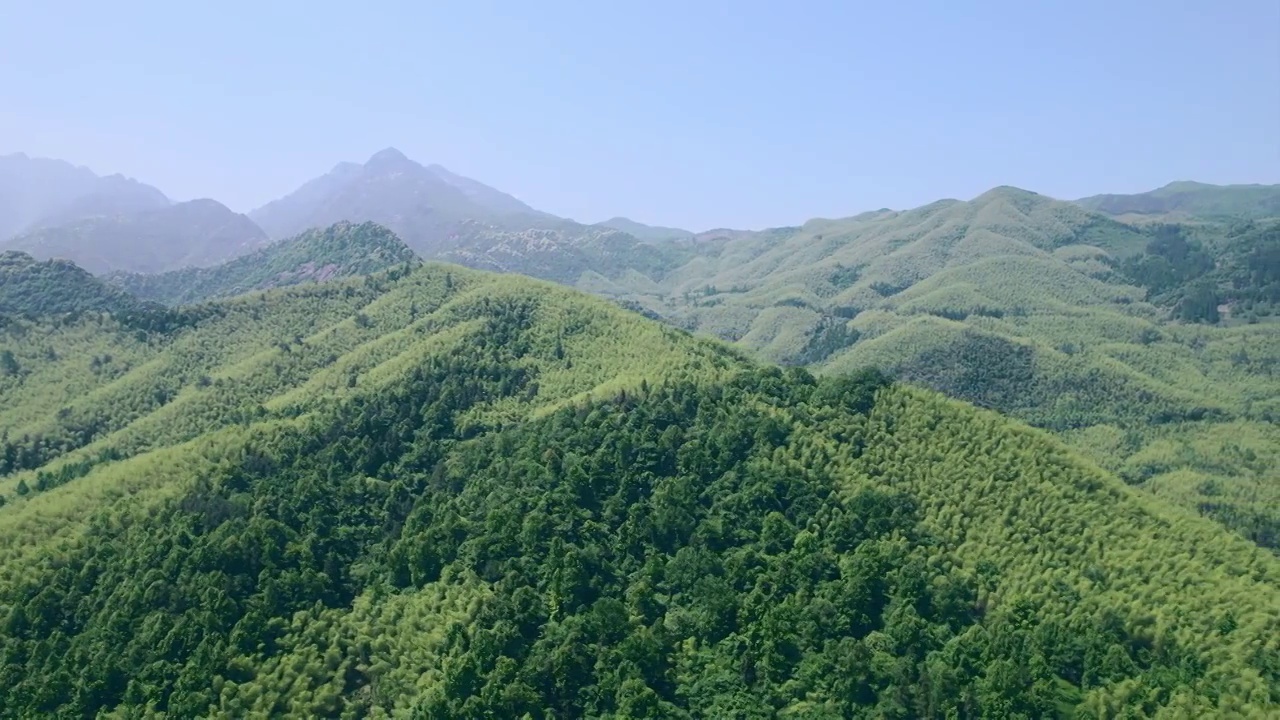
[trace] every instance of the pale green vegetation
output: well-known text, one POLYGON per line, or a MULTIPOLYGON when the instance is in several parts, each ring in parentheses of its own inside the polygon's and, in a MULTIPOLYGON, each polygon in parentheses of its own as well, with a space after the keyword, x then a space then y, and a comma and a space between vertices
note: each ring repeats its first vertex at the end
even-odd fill
MULTIPOLYGON (((727 339, 765 359, 838 373, 873 364, 896 375, 1061 433, 1091 455, 1136 484, 1155 490, 1153 475, 1132 470, 1138 451, 1157 441, 1180 448, 1163 472, 1236 467, 1203 439, 1217 435, 1220 423, 1270 423, 1280 420, 1279 325, 1269 320, 1280 301, 1280 223, 1266 221, 1216 224, 1130 226, 1071 204, 1012 188, 997 188, 969 202, 946 200, 905 212, 881 211, 842 220, 820 220, 764 233, 707 232, 694 244, 695 259, 645 284, 579 282, 581 288, 622 298, 689 329, 727 339), (1111 432, 1119 439, 1099 444, 1096 438, 1111 432)), ((1164 494, 1192 510, 1205 513, 1271 548, 1280 532, 1280 506, 1268 502, 1280 488, 1276 477, 1223 470, 1214 475, 1220 484, 1240 486, 1209 498, 1188 490, 1164 494)), ((1252 203, 1258 191, 1217 193, 1215 202, 1252 203)))

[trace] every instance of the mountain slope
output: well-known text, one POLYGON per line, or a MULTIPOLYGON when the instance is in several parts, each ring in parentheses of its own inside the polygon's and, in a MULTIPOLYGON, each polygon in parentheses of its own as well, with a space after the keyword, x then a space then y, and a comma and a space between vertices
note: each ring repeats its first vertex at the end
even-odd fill
MULTIPOLYGON (((804 336, 820 325, 824 316, 846 318, 893 302, 893 297, 940 272, 994 257, 1050 266, 1057 285, 1076 285, 1081 274, 1066 257, 1086 253, 1122 258, 1140 252, 1148 239, 1138 230, 1075 206, 1014 188, 997 188, 969 202, 943 200, 914 210, 870 214, 842 220, 812 220, 802 227, 754 233, 725 233, 696 244, 700 254, 684 268, 673 271, 664 282, 652 308, 684 324, 744 343, 776 360, 788 360, 804 346, 804 336), (781 311, 790 318, 780 327, 770 318, 781 311), (786 331, 780 338, 774 328, 786 331)), ((1003 290, 1011 304, 1041 305, 1039 286, 1017 282, 1016 272, 1011 287, 1003 290)), ((1091 300, 1106 301, 1112 292, 1134 296, 1133 289, 1087 291, 1091 300)), ((1080 300, 1076 293, 1067 302, 1080 300)))
POLYGON ((39 227, 61 224, 90 217, 107 216, 163 208, 170 203, 157 189, 118 175, 99 177, 88 169, 57 160, 34 158, 19 153, 0 157, 0 243, 17 234, 39 227))
POLYGON ((1280 217, 1280 185, 1230 185, 1222 186, 1181 180, 1145 193, 1123 195, 1109 194, 1092 196, 1075 201, 1083 207, 1115 216, 1132 216, 1136 218, 1173 215, 1212 219, 1233 218, 1259 219, 1280 217))
POLYGON ((431 164, 425 168, 440 179, 461 191, 476 205, 493 213, 551 218, 548 214, 538 211, 512 196, 472 179, 458 175, 437 164, 431 164))
POLYGON ((250 216, 274 238, 290 237, 311 228, 325 227, 340 221, 361 222, 372 221, 390 228, 416 251, 425 256, 433 256, 450 245, 449 237, 463 221, 510 222, 520 229, 556 221, 552 217, 536 211, 514 198, 475 181, 456 175, 437 165, 425 167, 409 159, 392 147, 374 154, 363 166, 343 162, 327 175, 307 183, 294 193, 251 212, 250 216))
POLYGON ((229 297, 250 291, 371 274, 395 265, 418 262, 417 256, 390 231, 371 223, 356 225, 340 223, 323 230, 310 230, 294 238, 275 243, 217 266, 206 268, 189 268, 153 275, 131 273, 109 276, 108 280, 135 296, 173 306, 229 297))
POLYGON ((867 365, 1050 429, 1131 482, 1216 519, 1265 547, 1280 548, 1280 484, 1266 470, 1280 389, 1274 370, 1280 348, 1280 325, 1255 321, 1274 312, 1278 273, 1274 225, 1266 221, 1233 225, 1131 226, 1067 203, 1013 188, 997 188, 968 202, 946 200, 903 212, 884 211, 761 232, 711 231, 686 247, 690 257, 656 277, 629 275, 583 288, 617 297, 691 330, 715 334, 767 359, 836 373, 867 365), (1188 326, 1179 320, 1220 318, 1221 324, 1188 326))
POLYGON ((70 262, 61 260, 37 261, 29 255, 15 251, 0 252, 0 315, 55 316, 71 313, 97 313, 102 312, 124 314, 142 309, 145 305, 130 294, 107 284, 70 262))
POLYGON ((83 219, 68 224, 36 230, 13 239, 4 245, 5 249, 21 250, 39 258, 55 258, 68 259, 94 273, 117 271, 155 273, 191 266, 205 266, 215 264, 259 248, 268 242, 265 233, 245 216, 235 213, 214 200, 193 200, 154 210, 124 215, 83 219))
POLYGON ((1280 704, 1280 559, 1135 492, 1041 433, 927 392, 887 385, 875 372, 828 378, 755 366, 734 353, 573 292, 527 280, 429 264, 364 280, 286 288, 203 306, 182 328, 138 339, 110 325, 31 322, 5 336, 19 351, 52 346, 57 356, 27 381, 72 376, 87 388, 61 407, 29 386, 0 408, 7 457, 37 453, 21 436, 63 439, 57 450, 0 482, 0 696, 4 715, 345 716, 850 716, 1113 716, 1117 713, 1265 717, 1280 704), (94 338, 128 351, 132 366, 100 372, 57 350, 94 338))

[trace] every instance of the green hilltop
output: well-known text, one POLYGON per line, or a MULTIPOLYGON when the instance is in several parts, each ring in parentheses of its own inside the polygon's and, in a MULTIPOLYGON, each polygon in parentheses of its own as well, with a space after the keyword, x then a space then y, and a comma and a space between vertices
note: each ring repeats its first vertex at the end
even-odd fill
POLYGON ((131 294, 105 283, 71 262, 63 260, 38 261, 30 255, 19 251, 6 251, 0 254, 0 313, 7 316, 30 315, 56 316, 74 313, 111 312, 121 314, 142 308, 144 304, 131 294))
MULTIPOLYGON (((1280 707, 1280 558, 1133 488, 1040 430, 868 371, 823 374, 759 365, 733 350, 553 284, 431 263, 346 280, 273 289, 172 311, 169 326, 137 330, 112 315, 6 318, 0 339, 25 370, 0 379, 3 474, 0 485, 0 714, 4 716, 592 717, 963 717, 1271 717, 1280 707)), ((1094 292, 1087 283, 1061 289, 1077 300, 1094 292)))
POLYGON ((325 229, 311 230, 214 267, 193 267, 152 275, 121 273, 110 275, 107 279, 137 297, 170 305, 180 305, 230 297, 252 291, 370 274, 401 263, 417 263, 417 256, 390 231, 373 223, 354 224, 342 222, 325 229))

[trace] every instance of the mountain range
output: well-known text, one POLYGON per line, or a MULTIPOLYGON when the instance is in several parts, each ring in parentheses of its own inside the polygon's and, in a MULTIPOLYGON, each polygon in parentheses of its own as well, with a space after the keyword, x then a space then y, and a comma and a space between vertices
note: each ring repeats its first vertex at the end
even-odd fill
POLYGON ((590 226, 543 214, 499 191, 387 148, 360 165, 349 162, 244 218, 219 206, 209 223, 183 219, 182 210, 210 203, 184 203, 115 218, 96 217, 18 237, 7 246, 38 258, 67 256, 144 300, 180 305, 233 296, 246 291, 362 274, 399 265, 414 254, 482 269, 540 277, 591 292, 678 327, 730 341, 759 358, 833 373, 868 365, 1053 431, 1110 470, 1271 548, 1280 536, 1280 490, 1269 481, 1260 458, 1274 458, 1276 324, 1266 321, 1280 308, 1280 221, 1268 217, 1280 186, 1214 186, 1180 182, 1140 196, 1096 196, 1072 204, 1011 187, 996 188, 970 201, 943 200, 905 212, 883 209, 841 219, 816 219, 796 227, 692 233, 617 218, 590 226), (347 217, 360 224, 302 232, 308 227, 347 217), (275 237, 303 234, 268 245, 253 220, 275 237))
POLYGON ((0 242, 20 233, 43 227, 49 227, 90 217, 110 216, 166 208, 171 203, 159 190, 119 175, 101 177, 86 168, 74 166, 64 161, 31 157, 19 153, 0 156, 0 242))
MULTIPOLYGON (((4 317, 0 363, 0 674, 4 716, 116 716, 735 717, 948 717, 1269 716, 1280 706, 1280 557, 1132 486, 1040 430, 870 371, 822 374, 759 364, 728 345, 640 317, 601 299, 541 281, 426 262, 363 276, 281 287, 156 313, 163 323, 108 312, 4 317)), ((100 283, 81 273, 68 283, 100 283)))
POLYGON ((11 196, 0 221, 17 229, 0 254, 0 717, 1235 717, 1273 717, 1280 707, 1280 322, 1280 220, 1267 204, 1280 187, 1175 185, 1147 194, 1065 202, 1009 186, 964 199, 771 229, 689 232, 616 218, 590 226, 538 212, 503 192, 387 149, 361 165, 348 163, 244 217, 210 200, 133 207, 88 171, 23 158, 22 173, 62 173, 58 191, 11 196))
POLYGON ((290 237, 310 228, 324 227, 343 220, 355 222, 373 221, 390 228, 418 252, 429 256, 456 245, 456 230, 463 221, 482 221, 506 228, 554 226, 560 219, 533 209, 513 197, 475 181, 455 174, 437 165, 423 166, 409 159, 393 147, 374 154, 365 164, 340 163, 329 173, 305 184, 294 192, 249 213, 250 217, 274 239, 290 237))

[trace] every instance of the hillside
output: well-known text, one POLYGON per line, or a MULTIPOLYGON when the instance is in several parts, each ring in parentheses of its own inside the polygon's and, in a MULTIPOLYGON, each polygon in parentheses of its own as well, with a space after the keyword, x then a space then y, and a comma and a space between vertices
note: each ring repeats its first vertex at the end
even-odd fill
POLYGON ((13 236, 36 228, 62 224, 91 217, 116 215, 157 209, 169 206, 169 201, 159 190, 119 175, 100 177, 85 167, 77 167, 63 161, 31 157, 18 153, 0 156, 0 243, 13 236))
POLYGON ((70 262, 61 260, 37 261, 29 255, 15 251, 0 252, 0 316, 60 316, 72 313, 113 313, 121 315, 143 309, 146 305, 130 294, 107 284, 70 262))
POLYGON ((33 369, 0 405, 5 460, 19 468, 0 481, 0 715, 84 715, 537 717, 1024 716, 1147 714, 1264 717, 1280 708, 1280 559, 1132 490, 1038 431, 866 372, 816 380, 805 371, 758 367, 726 348, 548 284, 432 264, 356 280, 278 289, 203 305, 166 332, 123 333, 113 320, 11 321, 2 341, 33 369))
POLYGON ((24 251, 40 259, 54 258, 67 259, 94 273, 117 271, 155 273, 191 266, 204 266, 216 264, 259 248, 268 242, 265 233, 245 216, 235 213, 214 200, 194 200, 157 209, 128 214, 88 218, 57 226, 39 229, 0 244, 3 249, 24 251))
POLYGON ((798 228, 703 233, 683 264, 652 277, 635 274, 587 289, 617 297, 691 330, 717 335, 769 360, 835 373, 874 363, 897 376, 1047 428, 1133 483, 1216 519, 1265 547, 1280 548, 1280 486, 1267 468, 1277 452, 1272 424, 1280 415, 1280 384, 1274 371, 1280 355, 1280 325, 1263 321, 1275 312, 1280 265, 1275 224, 1264 221, 1217 225, 1133 227, 1067 203, 1013 188, 998 188, 967 202, 946 200, 908 211, 879 211, 841 220, 813 220, 798 228))
POLYGON ((411 160, 392 147, 374 154, 365 164, 341 163, 328 174, 305 184, 293 193, 251 212, 249 216, 273 238, 291 237, 308 229, 326 227, 337 222, 375 222, 391 229, 418 253, 431 258, 454 243, 449 239, 460 223, 470 220, 509 225, 516 229, 553 224, 558 220, 539 212, 510 196, 473 180, 459 176, 437 165, 424 166, 411 160))
POLYGON ((679 268, 695 256, 696 250, 687 245, 653 244, 643 242, 624 232, 598 226, 586 226, 565 221, 553 229, 535 228, 511 231, 494 225, 477 222, 462 222, 450 237, 451 249, 437 254, 435 258, 483 270, 521 274, 561 283, 606 296, 625 294, 634 287, 655 291, 669 273, 679 268))
MULTIPOLYGON (((1066 302, 1109 301, 1114 294, 1135 296, 1133 289, 1112 290, 1072 267, 1067 255, 1087 263, 1089 253, 1106 258, 1122 258, 1141 253, 1149 238, 1140 231, 1067 203, 1013 188, 997 188, 969 202, 943 200, 914 210, 866 214, 842 220, 811 220, 802 227, 756 232, 705 233, 692 262, 670 273, 650 299, 655 310, 687 326, 742 342, 776 360, 792 361, 805 345, 806 337, 828 318, 852 318, 861 312, 892 304, 900 294, 944 271, 954 271, 994 257, 1050 269, 1039 272, 1057 276, 1066 302)), ((1031 283, 999 289, 1011 304, 1042 305, 1040 288, 1031 283)), ((1109 268, 1102 263, 1095 273, 1105 273, 1109 268)))
POLYGON ((1234 218, 1255 219, 1280 217, 1280 185, 1215 185, 1180 180, 1146 193, 1097 195, 1081 199, 1075 202, 1088 209, 1142 221, 1151 216, 1167 216, 1212 219, 1234 218))
POLYGON ((416 255, 391 232, 372 223, 359 224, 339 223, 326 229, 306 231, 297 237, 275 243, 217 266, 206 268, 189 268, 153 275, 122 273, 109 276, 108 280, 137 297, 173 306, 235 296, 246 292, 371 274, 398 264, 418 262, 416 255))

